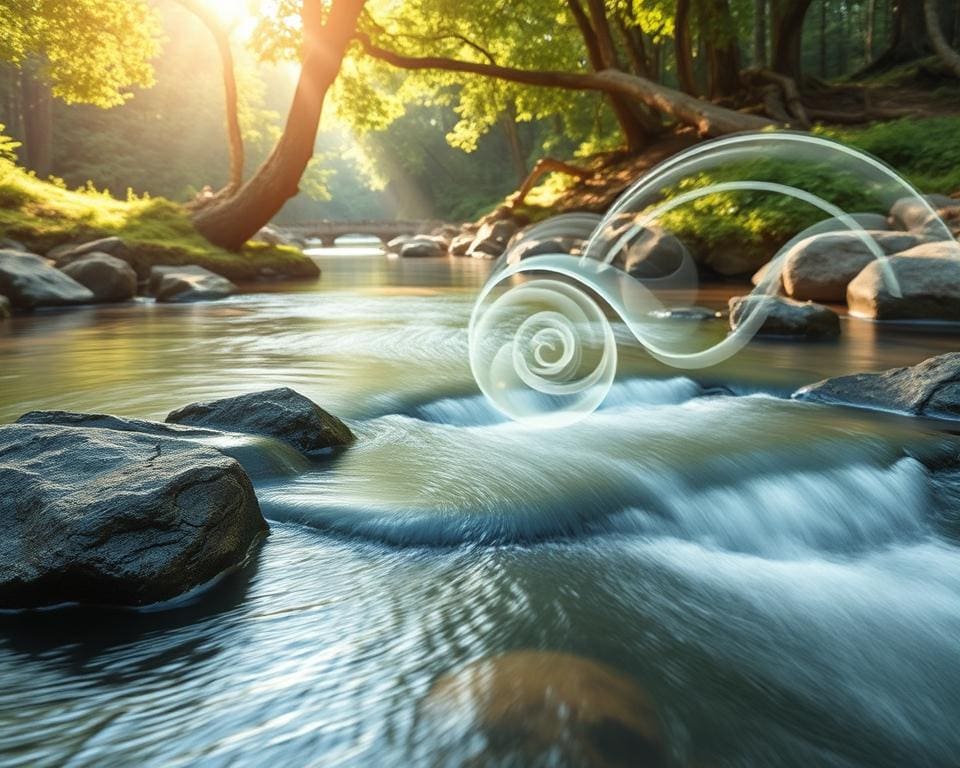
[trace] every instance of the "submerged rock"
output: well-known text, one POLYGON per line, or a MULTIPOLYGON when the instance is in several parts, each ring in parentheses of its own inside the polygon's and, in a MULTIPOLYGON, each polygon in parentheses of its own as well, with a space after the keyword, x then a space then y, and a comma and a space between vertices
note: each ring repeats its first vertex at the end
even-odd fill
MULTIPOLYGON (((785 294, 793 299, 833 302, 843 302, 846 297, 847 285, 868 265, 877 258, 859 234, 852 231, 824 233, 807 239, 794 246, 783 260, 782 283, 785 294)), ((913 248, 921 242, 921 238, 916 235, 901 232, 869 231, 864 233, 887 255, 913 248)))
POLYGON ((639 686, 617 670, 594 661, 562 653, 530 651, 519 651, 481 660, 436 681, 421 704, 418 719, 424 742, 429 742, 443 764, 466 765, 639 766, 650 768, 668 765, 668 756, 655 707, 639 686))
POLYGON ((768 302, 768 313, 757 333, 761 336, 783 336, 801 338, 808 340, 818 340, 834 338, 840 334, 839 316, 827 307, 810 302, 800 302, 780 297, 762 296, 744 296, 729 299, 729 317, 731 329, 736 330, 745 319, 747 310, 756 311, 760 302, 768 302))
POLYGON ((170 423, 268 436, 283 441, 307 455, 313 455, 351 444, 355 438, 349 428, 340 420, 322 409, 312 401, 288 387, 188 405, 169 414, 166 421, 170 423))
POLYGON ((960 258, 927 257, 921 254, 931 250, 922 246, 889 259, 887 263, 895 276, 900 290, 901 296, 894 296, 880 262, 875 261, 867 265, 849 284, 847 290, 847 303, 852 314, 879 320, 960 320, 960 258))
POLYGON ((807 386, 794 393, 793 398, 798 400, 847 405, 902 413, 939 419, 960 419, 960 353, 948 353, 925 361, 915 366, 893 369, 878 373, 864 373, 832 378, 807 386))
POLYGON ((183 302, 213 300, 227 297, 237 291, 237 286, 227 279, 200 266, 191 265, 189 266, 156 266, 152 268, 150 276, 150 291, 158 302, 183 302))
POLYGON ((114 302, 127 301, 136 295, 138 280, 135 270, 124 261, 105 253, 95 252, 76 259, 62 268, 63 272, 94 293, 95 301, 104 302, 114 302))
POLYGON ((37 255, 8 250, 0 252, 0 292, 8 297, 13 306, 20 309, 30 309, 49 306, 61 306, 94 302, 94 294, 84 286, 55 268, 37 255))
POLYGON ((5 534, 0 539, 0 606, 7 608, 42 606, 67 602, 144 605, 172 598, 206 582, 245 559, 252 545, 267 530, 249 479, 238 463, 216 450, 181 440, 99 429, 19 424, 0 427, 0 520, 5 534))

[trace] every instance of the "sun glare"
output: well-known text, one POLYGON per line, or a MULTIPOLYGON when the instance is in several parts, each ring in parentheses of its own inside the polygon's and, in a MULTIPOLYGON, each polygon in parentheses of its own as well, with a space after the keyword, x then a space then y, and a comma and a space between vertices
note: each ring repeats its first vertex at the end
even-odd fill
POLYGON ((244 25, 251 20, 251 11, 249 5, 249 0, 204 0, 205 4, 225 23, 229 25, 244 25))

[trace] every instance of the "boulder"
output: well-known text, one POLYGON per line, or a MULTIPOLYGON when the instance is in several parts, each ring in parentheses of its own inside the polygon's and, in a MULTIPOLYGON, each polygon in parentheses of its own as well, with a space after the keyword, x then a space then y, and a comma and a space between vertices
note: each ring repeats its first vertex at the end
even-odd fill
POLYGON ((795 392, 792 398, 807 401, 836 404, 890 411, 931 418, 956 420, 960 419, 960 353, 953 352, 929 359, 915 366, 893 369, 878 373, 864 373, 832 378, 807 386, 795 392))
POLYGON ((94 252, 73 261, 62 268, 63 272, 93 292, 96 302, 116 302, 129 300, 136 295, 138 281, 136 271, 124 261, 104 253, 94 252))
POLYGON ((163 437, 70 427, 17 424, 0 427, 0 521, 5 533, 0 539, 0 606, 7 608, 33 607, 67 602, 144 605, 172 598, 204 583, 245 560, 253 544, 267 531, 250 481, 238 463, 212 448, 163 437))
POLYGON ((187 440, 203 445, 212 445, 226 455, 238 461, 249 476, 255 479, 300 474, 311 466, 303 455, 289 445, 271 437, 230 433, 219 430, 120 417, 111 415, 54 411, 34 411, 23 415, 16 422, 20 424, 54 425, 92 429, 104 429, 122 432, 131 432, 187 440))
POLYGON ((960 258, 927 257, 901 254, 890 258, 887 262, 898 283, 901 295, 895 297, 891 292, 880 262, 872 261, 848 284, 847 301, 851 314, 878 320, 960 320, 960 258))
POLYGON ((47 257, 53 260, 60 269, 78 259, 93 253, 103 253, 126 260, 130 255, 130 250, 121 238, 114 236, 100 239, 81 244, 68 244, 55 247, 47 253, 47 257))
POLYGON ((21 242, 10 238, 0 237, 0 250, 9 250, 23 252, 27 253, 31 251, 21 242))
MULTIPOLYGON (((785 294, 795 299, 832 302, 841 302, 845 300, 847 286, 854 277, 877 257, 857 232, 849 231, 833 232, 813 236, 802 241, 790 249, 783 262, 782 283, 785 294)), ((884 254, 889 255, 912 248, 921 242, 920 236, 902 232, 869 231, 861 233, 871 238, 884 254)))
POLYGON ((415 237, 410 235, 401 235, 392 239, 386 243, 386 249, 390 252, 399 253, 403 246, 415 239, 415 237))
POLYGON ((429 236, 417 236, 406 243, 401 247, 399 252, 401 257, 406 258, 434 258, 446 256, 447 251, 447 246, 446 241, 441 238, 429 236))
POLYGON ((496 258, 503 253, 510 239, 519 229, 518 225, 513 219, 503 219, 485 223, 480 226, 474 239, 466 254, 476 258, 496 258))
POLYGON ((273 437, 290 445, 308 456, 328 452, 332 449, 347 446, 355 440, 354 435, 342 421, 322 409, 312 401, 291 389, 286 387, 189 405, 168 414, 166 421, 170 423, 273 437))
POLYGON ((37 255, 8 250, 0 252, 0 294, 6 295, 14 307, 21 309, 30 309, 49 306, 61 306, 94 302, 94 295, 90 290, 50 265, 42 258, 37 255))
POLYGON ((642 279, 653 279, 664 278, 676 273, 687 260, 691 260, 691 256, 681 241, 675 236, 659 228, 647 228, 632 237, 628 245, 614 257, 613 263, 633 276, 642 279))
POLYGON ((582 241, 575 241, 569 238, 551 238, 542 240, 532 239, 522 241, 508 251, 507 263, 511 265, 515 264, 526 258, 543 255, 562 254, 570 254, 575 247, 581 245, 582 241))
POLYGON ((732 297, 729 301, 729 320, 731 329, 736 330, 745 319, 747 311, 764 311, 760 307, 760 303, 766 303, 767 314, 756 335, 762 336, 783 336, 801 338, 808 340, 818 340, 834 338, 840 334, 839 316, 827 307, 810 302, 800 302, 780 297, 764 296, 732 297))
POLYGON ((905 197, 897 200, 891 207, 889 221, 896 228, 911 231, 923 231, 928 229, 935 221, 936 216, 949 217, 960 208, 960 201, 940 194, 923 195, 923 201, 913 197, 905 197))
POLYGON ((467 255, 469 249, 475 238, 474 233, 464 232, 453 237, 450 243, 449 250, 450 255, 459 257, 467 255))
POLYGON ((9 318, 12 313, 12 306, 10 300, 5 296, 0 295, 0 320, 9 318))
POLYGON ((151 293, 158 302, 183 302, 209 300, 224 298, 236 292, 237 288, 230 280, 199 266, 191 265, 189 266, 156 266, 151 269, 149 288, 151 293))
POLYGON ((418 741, 430 744, 433 755, 442 755, 444 765, 530 765, 615 767, 624 766, 651 768, 668 765, 670 761, 655 706, 642 689, 628 677, 601 663, 563 653, 528 651, 518 651, 480 660, 454 673, 441 676, 429 690, 418 711, 418 741))

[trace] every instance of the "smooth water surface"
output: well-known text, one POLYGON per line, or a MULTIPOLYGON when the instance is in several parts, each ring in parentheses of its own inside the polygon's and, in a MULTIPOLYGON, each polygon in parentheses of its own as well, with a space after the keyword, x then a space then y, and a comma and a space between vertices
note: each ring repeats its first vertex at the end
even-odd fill
MULTIPOLYGON (((951 498, 915 457, 957 452, 956 439, 905 419, 791 402, 789 391, 828 375, 908 364, 956 348, 959 337, 944 329, 894 328, 844 319, 842 340, 831 345, 756 341, 732 361, 692 379, 652 361, 636 345, 622 344, 618 382, 599 411, 573 427, 548 432, 506 421, 478 394, 467 364, 467 316, 490 265, 470 259, 417 261, 327 254, 316 286, 275 286, 217 303, 159 306, 148 303, 41 313, 0 323, 0 423, 41 407, 157 418, 187 402, 282 385, 292 386, 350 422, 360 441, 343 455, 295 477, 258 479, 258 494, 273 531, 252 563, 189 604, 151 612, 69 609, 0 616, 0 763, 13 766, 358 765, 463 764, 420 715, 433 682, 473 661, 520 649, 567 652, 603 662, 642 687, 652 699, 672 764, 700 766, 949 766, 960 753, 960 526, 951 498)), ((730 288, 718 287, 709 297, 721 306, 730 288)))

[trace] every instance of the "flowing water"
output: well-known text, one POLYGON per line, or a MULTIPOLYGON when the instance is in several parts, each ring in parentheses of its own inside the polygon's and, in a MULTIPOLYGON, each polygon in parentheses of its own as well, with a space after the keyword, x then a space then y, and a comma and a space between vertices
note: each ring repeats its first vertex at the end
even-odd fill
POLYGON ((11 766, 356 765, 464 764, 471 748, 451 752, 420 715, 434 681, 474 661, 521 649, 571 653, 607 664, 650 694, 671 764, 701 766, 951 766, 960 760, 960 557, 956 500, 918 459, 958 450, 955 438, 912 420, 793 402, 784 395, 824 376, 910 363, 956 348, 959 338, 942 329, 894 329, 845 320, 843 340, 830 344, 754 342, 735 359, 694 379, 663 368, 623 338, 619 378, 600 411, 575 426, 549 432, 502 420, 477 392, 467 362, 467 317, 490 265, 472 260, 406 261, 354 254, 321 256, 324 278, 314 286, 274 286, 217 303, 176 306, 142 304, 39 313, 0 324, 0 423, 33 409, 56 408, 155 418, 184 403, 288 384, 351 422, 358 444, 327 463, 287 476, 257 477, 258 497, 273 530, 251 564, 192 600, 149 612, 71 608, 0 616, 0 763, 11 766))

